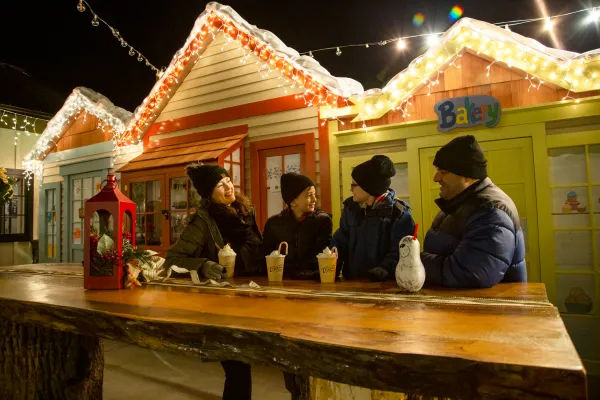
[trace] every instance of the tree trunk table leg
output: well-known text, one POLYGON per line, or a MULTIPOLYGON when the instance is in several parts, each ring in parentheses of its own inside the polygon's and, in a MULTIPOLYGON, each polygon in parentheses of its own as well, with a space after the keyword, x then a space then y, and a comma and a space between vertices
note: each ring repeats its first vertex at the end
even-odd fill
POLYGON ((74 399, 91 400, 102 399, 102 390, 104 361, 102 347, 98 338, 47 329, 27 324, 16 324, 9 320, 0 317, 0 399, 62 399, 69 400, 74 399))

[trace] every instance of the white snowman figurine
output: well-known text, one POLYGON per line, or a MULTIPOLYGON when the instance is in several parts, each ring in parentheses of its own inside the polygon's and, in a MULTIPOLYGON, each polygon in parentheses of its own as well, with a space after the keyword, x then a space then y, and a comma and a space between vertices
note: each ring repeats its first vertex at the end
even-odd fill
POLYGON ((416 226, 414 236, 406 236, 402 238, 399 244, 399 261, 397 265, 395 275, 398 286, 404 291, 415 292, 419 291, 423 287, 425 280, 425 270, 420 258, 420 245, 416 235, 418 225, 416 226))

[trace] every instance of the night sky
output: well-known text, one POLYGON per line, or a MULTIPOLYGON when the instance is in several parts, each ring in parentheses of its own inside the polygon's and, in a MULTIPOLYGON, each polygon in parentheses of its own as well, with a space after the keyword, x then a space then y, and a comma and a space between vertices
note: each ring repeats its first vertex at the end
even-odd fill
MULTIPOLYGON (((0 16, 0 36, 3 40, 0 50, 0 103, 24 107, 34 107, 50 113, 55 113, 75 86, 85 86, 102 93, 117 105, 133 111, 148 93, 155 81, 154 73, 119 44, 106 26, 92 27, 89 10, 81 14, 77 9, 77 0, 2 1, 0 16), (35 93, 29 93, 19 85, 41 86, 57 93, 58 103, 48 95, 46 104, 28 101, 35 93), (14 79, 15 70, 5 64, 20 68, 28 74, 24 80, 14 79)), ((301 52, 324 47, 383 40, 395 37, 445 30, 452 25, 447 14, 456 3, 464 8, 464 16, 492 22, 538 17, 542 15, 535 0, 505 0, 501 1, 463 0, 444 1, 440 0, 345 0, 310 0, 295 2, 250 0, 230 0, 223 3, 231 6, 250 23, 272 32, 289 46, 301 52), (412 16, 419 12, 425 14, 425 23, 419 28, 412 26, 412 16)), ((96 13, 119 31, 126 41, 142 52, 156 67, 167 66, 174 54, 183 44, 199 14, 205 9, 206 1, 196 0, 88 0, 96 13)), ((342 49, 342 56, 336 56, 334 51, 315 53, 315 57, 331 74, 356 79, 367 89, 381 86, 425 49, 423 38, 409 41, 410 48, 402 53, 393 45, 342 49)), ((585 13, 558 20, 555 31, 563 49, 579 52, 600 48, 600 31, 597 25, 584 25, 585 13)), ((550 15, 568 12, 600 5, 600 0, 544 0, 550 15)), ((515 32, 532 37, 551 47, 552 41, 540 22, 512 28, 515 32)))

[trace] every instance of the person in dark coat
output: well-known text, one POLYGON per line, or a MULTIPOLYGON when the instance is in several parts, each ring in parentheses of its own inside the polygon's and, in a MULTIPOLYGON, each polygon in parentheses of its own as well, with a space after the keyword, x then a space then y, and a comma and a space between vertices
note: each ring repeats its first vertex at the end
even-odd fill
POLYGON ((415 226, 409 205, 395 197, 395 193, 390 187, 392 178, 396 172, 393 162, 385 155, 376 155, 371 159, 355 167, 352 173, 351 189, 353 196, 345 200, 339 228, 333 235, 332 245, 337 248, 344 278, 369 278, 376 281, 382 281, 394 278, 399 256, 398 242, 405 236, 413 235, 415 226))
MULTIPOLYGON (((265 261, 262 251, 262 236, 256 224, 254 209, 249 200, 240 193, 236 193, 228 172, 220 166, 195 164, 187 167, 186 172, 202 199, 196 213, 188 218, 187 225, 177 241, 168 251, 165 263, 166 268, 175 265, 208 279, 220 279, 225 272, 223 267, 218 264, 218 249, 223 248, 225 244, 229 244, 237 254, 235 268, 235 275, 255 275, 264 274, 266 270, 265 261)), ((224 400, 246 400, 251 398, 252 386, 250 365, 237 360, 226 360, 221 362, 226 376, 223 394, 224 400)))
POLYGON ((263 244, 264 254, 267 255, 278 248, 279 244, 283 241, 287 242, 289 247, 284 266, 284 277, 295 279, 315 279, 319 278, 317 255, 330 244, 332 229, 332 221, 330 215, 323 211, 316 208, 317 200, 315 184, 309 177, 295 173, 287 173, 281 176, 281 192, 283 200, 287 206, 282 212, 269 218, 265 224, 263 244))
MULTIPOLYGON (((274 250, 278 249, 280 243, 284 241, 288 243, 289 249, 284 262, 284 277, 295 279, 319 279, 318 262, 316 256, 330 244, 332 230, 332 223, 331 216, 325 212, 316 208, 317 200, 315 184, 308 176, 295 173, 287 173, 281 176, 280 186, 283 200, 287 206, 282 212, 269 218, 265 224, 263 246, 265 255, 269 254, 274 250)), ((291 373, 283 372, 285 385, 293 400, 300 398, 302 378, 291 373)))
POLYGON ((438 169, 433 179, 440 184, 440 198, 435 201, 441 210, 435 218, 424 240, 424 251, 420 256, 426 271, 426 283, 458 288, 489 288, 500 282, 525 282, 527 278, 524 237, 516 207, 512 200, 501 189, 494 185, 487 175, 487 161, 479 145, 472 135, 455 138, 437 152, 433 165, 438 169))

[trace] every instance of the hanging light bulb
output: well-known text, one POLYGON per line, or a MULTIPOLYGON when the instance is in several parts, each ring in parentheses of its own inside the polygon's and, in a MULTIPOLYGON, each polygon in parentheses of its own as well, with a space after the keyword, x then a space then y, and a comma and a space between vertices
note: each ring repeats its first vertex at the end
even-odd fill
POLYGON ((91 22, 92 26, 97 27, 99 26, 99 21, 97 15, 94 15, 94 17, 92 21, 91 22))
POLYGON ((140 54, 142 53, 138 53, 137 61, 140 62, 142 62, 144 59, 142 55, 140 54))
POLYGON ((369 44, 368 43, 364 45, 366 46, 364 47, 369 48, 369 44))
POLYGON ((544 29, 548 31, 551 31, 553 27, 553 23, 551 19, 550 18, 546 18, 544 26, 544 29))
POLYGON ((511 30, 508 24, 506 24, 504 29, 507 31, 511 32, 511 30))
POLYGON ((336 54, 337 56, 341 56, 342 52, 338 46, 336 49, 336 54))
POLYGON ((113 28, 111 28, 111 30, 114 36, 118 38, 119 36, 119 31, 113 28))
POLYGON ((397 44, 397 48, 401 50, 402 50, 406 48, 406 44, 404 40, 400 39, 398 39, 397 44))
POLYGON ((125 39, 121 39, 121 43, 122 47, 127 47, 127 43, 123 40, 125 39))
POLYGON ((597 23, 600 19, 600 8, 598 7, 594 7, 590 12, 588 17, 587 20, 588 23, 597 23))
POLYGON ((133 48, 134 47, 130 47, 129 54, 131 56, 135 56, 135 52, 133 48))
POLYGON ((87 9, 86 8, 84 5, 82 0, 79 0, 77 7, 78 11, 83 12, 87 9))
POLYGON ((312 52, 313 51, 309 51, 309 56, 313 58, 314 58, 314 56, 312 52))
POLYGON ((438 35, 432 34, 434 35, 429 35, 427 38, 427 45, 430 47, 432 47, 438 44, 439 43, 439 39, 438 35))

